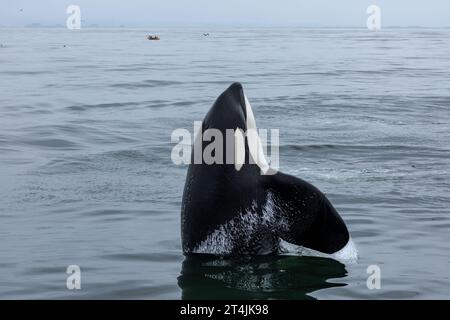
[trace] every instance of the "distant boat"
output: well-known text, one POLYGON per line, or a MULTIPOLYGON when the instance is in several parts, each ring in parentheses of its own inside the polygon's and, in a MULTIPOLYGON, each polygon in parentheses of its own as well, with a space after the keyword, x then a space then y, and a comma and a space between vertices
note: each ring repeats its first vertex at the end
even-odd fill
POLYGON ((160 37, 158 36, 150 35, 146 38, 149 40, 160 40, 160 37))
POLYGON ((209 33, 203 33, 203 36, 209 36, 209 33))

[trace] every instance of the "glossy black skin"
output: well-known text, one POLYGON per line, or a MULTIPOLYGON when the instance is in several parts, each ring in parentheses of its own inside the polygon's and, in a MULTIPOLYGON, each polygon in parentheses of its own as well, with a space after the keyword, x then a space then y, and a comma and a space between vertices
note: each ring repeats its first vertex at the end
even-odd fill
MULTIPOLYGON (((274 175, 262 175, 258 166, 249 162, 249 149, 245 142, 246 156, 245 163, 238 172, 233 164, 194 164, 194 152, 187 174, 183 197, 181 213, 181 230, 183 253, 189 255, 212 232, 253 205, 253 212, 262 215, 270 191, 274 204, 275 222, 269 228, 262 226, 253 241, 244 245, 237 240, 230 255, 257 254, 264 251, 274 253, 278 251, 280 238, 294 244, 300 245, 326 253, 333 253, 343 248, 350 238, 344 222, 328 200, 317 188, 302 180, 279 172, 274 175)), ((205 117, 202 124, 202 133, 209 128, 215 128, 221 130, 226 146, 226 129, 246 129, 246 116, 244 95, 242 85, 234 82, 226 91, 221 94, 205 117)), ((202 142, 202 150, 211 142, 202 142)), ((226 151, 224 146, 223 154, 225 158, 226 151)))

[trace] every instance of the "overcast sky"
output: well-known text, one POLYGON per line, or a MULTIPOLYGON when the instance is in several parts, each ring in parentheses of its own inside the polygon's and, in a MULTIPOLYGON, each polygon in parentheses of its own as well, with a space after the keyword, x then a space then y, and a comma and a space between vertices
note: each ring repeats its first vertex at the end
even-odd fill
POLYGON ((81 7, 83 26, 96 24, 102 26, 154 27, 207 26, 269 26, 342 27, 365 27, 367 18, 366 9, 372 3, 381 7, 382 27, 399 26, 450 27, 450 0, 312 0, 308 1, 302 0, 127 0, 74 0, 70 1, 60 0, 0 0, 0 26, 23 26, 35 23, 43 25, 64 25, 67 18, 66 9, 69 4, 76 4, 81 7))

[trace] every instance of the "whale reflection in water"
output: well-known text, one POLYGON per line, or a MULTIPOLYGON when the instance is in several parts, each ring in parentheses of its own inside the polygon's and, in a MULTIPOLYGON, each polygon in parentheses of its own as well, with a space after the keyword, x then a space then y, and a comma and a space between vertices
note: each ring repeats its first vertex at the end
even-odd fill
POLYGON ((182 299, 314 299, 310 294, 318 290, 327 288, 345 286, 347 283, 327 280, 346 277, 347 272, 343 264, 333 259, 318 257, 276 255, 227 259, 209 255, 190 255, 183 261, 181 274, 178 278, 178 284, 182 291, 182 299))

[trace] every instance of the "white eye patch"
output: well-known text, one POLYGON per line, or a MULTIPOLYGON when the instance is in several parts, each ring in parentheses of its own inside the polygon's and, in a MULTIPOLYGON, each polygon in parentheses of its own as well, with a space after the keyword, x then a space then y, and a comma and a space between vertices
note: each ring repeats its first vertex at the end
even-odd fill
MULTIPOLYGON (((247 128, 247 139, 248 147, 250 152, 250 156, 253 161, 261 170, 262 174, 265 174, 269 171, 270 167, 266 159, 262 145, 261 140, 258 134, 258 129, 256 128, 256 124, 255 117, 253 113, 252 107, 246 96, 244 94, 245 102, 245 109, 247 116, 247 120, 246 124, 247 128)), ((236 147, 235 154, 235 160, 239 160, 245 159, 245 147, 242 143, 241 137, 237 137, 235 134, 235 143, 236 147), (238 144, 237 140, 240 140, 239 144, 238 144)), ((239 171, 242 166, 240 164, 239 170, 235 164, 236 169, 239 171)), ((237 164, 238 162, 234 162, 237 164)))

